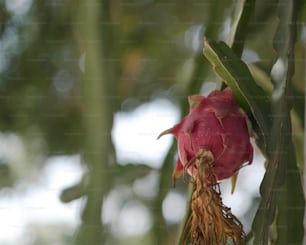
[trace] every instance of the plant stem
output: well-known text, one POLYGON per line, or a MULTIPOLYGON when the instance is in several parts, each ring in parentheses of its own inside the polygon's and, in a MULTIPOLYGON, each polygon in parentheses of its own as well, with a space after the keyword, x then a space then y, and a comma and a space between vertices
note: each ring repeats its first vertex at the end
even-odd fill
POLYGON ((80 53, 85 52, 86 58, 86 62, 82 79, 82 85, 84 112, 84 125, 85 133, 83 159, 88 167, 88 182, 86 190, 86 201, 82 215, 82 220, 76 240, 76 244, 82 244, 101 245, 105 239, 105 234, 102 222, 102 211, 103 199, 107 190, 107 186, 109 175, 107 173, 111 139, 110 134, 111 124, 112 120, 109 97, 110 93, 105 65, 102 61, 105 56, 105 48, 104 38, 108 36, 103 32, 103 39, 101 33, 104 25, 103 16, 107 10, 107 1, 103 1, 103 12, 100 3, 94 0, 78 1, 77 22, 80 23, 75 30, 80 53))

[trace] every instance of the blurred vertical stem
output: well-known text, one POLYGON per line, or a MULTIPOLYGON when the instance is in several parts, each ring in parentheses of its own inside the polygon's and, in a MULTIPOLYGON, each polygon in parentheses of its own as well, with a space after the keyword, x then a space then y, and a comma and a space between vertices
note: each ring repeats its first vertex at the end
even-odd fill
POLYGON ((248 33, 249 23, 249 21, 251 17, 254 13, 255 4, 255 0, 238 0, 236 4, 235 5, 235 15, 233 18, 233 22, 230 35, 228 42, 229 46, 231 46, 233 51, 235 52, 238 57, 241 57, 243 52, 244 47, 245 39, 248 33))
POLYGON ((171 186, 171 182, 172 180, 169 174, 173 168, 172 165, 174 153, 176 149, 176 145, 173 142, 164 161, 160 173, 159 186, 158 193, 155 199, 152 204, 152 207, 154 219, 153 231, 154 239, 154 243, 152 244, 167 244, 167 236, 165 233, 166 229, 167 230, 166 226, 166 222, 162 212, 162 203, 164 199, 169 191, 169 187, 171 186))
POLYGON ((108 10, 108 1, 99 2, 95 0, 80 1, 74 6, 78 6, 74 30, 76 35, 80 53, 85 55, 85 64, 81 87, 82 91, 84 110, 84 120, 85 130, 83 158, 88 167, 88 183, 86 191, 87 198, 82 215, 82 223, 79 228, 76 243, 80 245, 89 244, 94 245, 103 244, 105 234, 101 220, 103 199, 107 186, 109 174, 107 174, 110 145, 111 113, 108 98, 110 94, 106 73, 105 62, 102 62, 105 55, 103 47, 107 46, 104 39, 107 35, 104 28, 104 15, 108 10))
POLYGON ((292 132, 290 116, 290 111, 292 108, 292 99, 291 82, 294 72, 294 48, 296 37, 296 29, 297 11, 299 10, 298 1, 293 1, 279 0, 279 24, 274 39, 274 46, 276 53, 276 61, 272 69, 271 75, 275 85, 272 97, 272 125, 268 149, 268 163, 265 175, 261 185, 261 193, 262 199, 260 205, 253 222, 253 230, 255 237, 254 244, 269 244, 270 232, 273 221, 276 225, 277 237, 275 244, 302 244, 304 232, 303 221, 305 205, 305 200, 302 185, 302 177, 297 165, 294 146, 292 140, 292 132), (282 68, 278 69, 281 63, 282 68))
MULTIPOLYGON (((199 92, 203 84, 204 79, 206 78, 209 72, 210 64, 208 60, 203 58, 202 50, 194 57, 195 63, 194 68, 189 81, 188 86, 184 93, 180 94, 180 97, 184 97, 186 94, 185 99, 187 99, 187 96, 194 94, 199 92)), ((220 29, 223 25, 224 19, 224 15, 227 5, 226 7, 228 1, 222 0, 211 1, 211 14, 206 25, 205 37, 209 39, 214 39, 218 38, 219 33, 220 29)), ((182 114, 185 115, 189 112, 189 106, 187 100, 183 100, 180 104, 182 110, 182 114)), ((204 44, 204 39, 203 42, 204 44)))

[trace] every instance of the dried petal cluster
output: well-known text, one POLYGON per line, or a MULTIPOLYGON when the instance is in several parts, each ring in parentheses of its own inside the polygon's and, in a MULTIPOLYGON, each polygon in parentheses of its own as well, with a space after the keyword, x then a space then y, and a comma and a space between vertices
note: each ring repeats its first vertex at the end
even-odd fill
POLYGON ((210 151, 200 150, 192 161, 198 167, 198 172, 194 182, 194 191, 192 196, 191 205, 192 212, 189 220, 187 224, 189 227, 189 232, 185 232, 185 243, 189 240, 191 240, 193 245, 201 245, 205 244, 212 245, 216 245, 227 244, 229 237, 233 242, 235 244, 240 244, 245 235, 242 224, 240 222, 231 212, 230 208, 226 207, 222 202, 219 184, 214 181, 213 167, 214 159, 210 151))
POLYGON ((178 142, 178 149, 179 157, 173 175, 174 180, 180 176, 184 170, 192 177, 194 188, 191 204, 192 213, 188 223, 189 230, 186 235, 186 240, 191 240, 193 245, 208 244, 225 244, 229 238, 236 244, 240 244, 244 236, 243 228, 240 222, 222 202, 219 187, 219 181, 237 175, 239 169, 245 164, 251 164, 253 157, 253 148, 250 142, 250 136, 247 124, 247 118, 234 99, 230 90, 224 91, 215 91, 211 93, 206 97, 198 95, 189 96, 190 111, 188 115, 183 118, 181 122, 172 128, 163 132, 160 136, 170 133, 174 135, 178 142))

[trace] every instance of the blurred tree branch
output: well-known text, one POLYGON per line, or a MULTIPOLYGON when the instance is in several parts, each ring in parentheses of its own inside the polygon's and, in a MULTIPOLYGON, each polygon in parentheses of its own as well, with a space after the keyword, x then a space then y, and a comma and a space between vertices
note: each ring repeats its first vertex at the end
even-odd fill
POLYGON ((77 238, 77 244, 102 244, 105 239, 105 233, 102 222, 102 209, 103 199, 107 190, 109 179, 108 168, 109 170, 109 154, 111 147, 111 134, 112 118, 111 103, 114 103, 110 100, 112 93, 109 85, 108 74, 107 59, 106 54, 110 44, 107 36, 110 34, 106 28, 109 23, 109 6, 107 1, 100 2, 93 0, 87 1, 79 1, 76 18, 76 26, 75 31, 80 52, 84 52, 86 61, 82 80, 82 84, 84 111, 85 139, 84 146, 83 158, 88 167, 88 184, 86 190, 86 203, 82 215, 82 223, 80 226, 77 238))

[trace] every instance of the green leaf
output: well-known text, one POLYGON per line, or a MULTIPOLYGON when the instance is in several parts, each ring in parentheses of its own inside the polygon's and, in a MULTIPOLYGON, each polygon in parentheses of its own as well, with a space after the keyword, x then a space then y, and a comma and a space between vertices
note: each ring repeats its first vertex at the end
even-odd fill
POLYGON ((262 137, 264 142, 267 143, 267 136, 269 133, 269 121, 268 116, 270 112, 270 95, 267 93, 260 87, 256 84, 246 64, 238 58, 231 48, 223 42, 207 41, 206 39, 203 53, 213 66, 215 71, 227 84, 231 89, 235 98, 243 109, 247 112, 252 112, 253 115, 260 129, 257 133, 259 137, 262 137))

